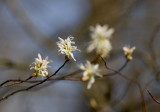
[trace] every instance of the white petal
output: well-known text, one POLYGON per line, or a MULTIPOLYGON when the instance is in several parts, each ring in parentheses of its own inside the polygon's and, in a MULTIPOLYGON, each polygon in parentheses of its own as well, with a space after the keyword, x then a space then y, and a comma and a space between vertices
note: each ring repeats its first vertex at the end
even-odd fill
POLYGON ((95 81, 94 77, 91 77, 91 78, 88 83, 87 87, 89 90, 92 86, 92 85, 95 81))
POLYGON ((89 74, 87 72, 83 72, 83 76, 87 76, 89 74))
POLYGON ((74 57, 73 53, 70 53, 70 54, 74 61, 76 61, 76 59, 74 57))
POLYGON ((79 65, 80 69, 85 70, 85 68, 83 64, 81 64, 79 65))
POLYGON ((103 77, 101 74, 97 73, 96 72, 96 76, 103 77))
POLYGON ((38 55, 39 60, 42 60, 42 58, 39 52, 38 55))

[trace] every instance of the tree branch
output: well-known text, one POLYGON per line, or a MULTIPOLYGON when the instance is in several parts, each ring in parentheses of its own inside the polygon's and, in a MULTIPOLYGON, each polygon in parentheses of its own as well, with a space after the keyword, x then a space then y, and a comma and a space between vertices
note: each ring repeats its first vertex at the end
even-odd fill
POLYGON ((160 104, 160 101, 159 101, 153 96, 149 90, 147 90, 152 99, 157 103, 160 104))
POLYGON ((69 60, 67 60, 62 64, 64 65, 60 66, 58 70, 53 74, 49 76, 45 79, 38 83, 28 87, 24 89, 20 89, 9 94, 1 98, 0 97, 0 101, 2 101, 15 94, 21 92, 27 91, 37 86, 42 84, 48 80, 50 78, 56 75, 64 66, 69 60))

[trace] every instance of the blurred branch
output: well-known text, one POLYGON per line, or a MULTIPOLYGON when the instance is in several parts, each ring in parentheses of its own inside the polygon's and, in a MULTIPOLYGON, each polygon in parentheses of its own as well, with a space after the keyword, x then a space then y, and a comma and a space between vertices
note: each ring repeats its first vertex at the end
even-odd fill
POLYGON ((9 68, 15 68, 19 70, 25 71, 28 69, 26 69, 28 65, 26 64, 24 64, 12 61, 4 58, 0 58, 0 66, 5 66, 9 68))
POLYGON ((42 46, 48 47, 47 48, 48 50, 53 51, 54 45, 53 41, 49 36, 45 34, 33 23, 28 14, 23 7, 22 2, 21 4, 21 0, 5 0, 6 4, 10 10, 12 12, 14 16, 20 23, 26 32, 35 40, 42 46))
MULTIPOLYGON (((127 85, 127 86, 123 92, 122 96, 119 97, 119 100, 116 100, 111 103, 112 106, 113 104, 113 108, 114 107, 121 103, 125 97, 126 97, 128 92, 131 87, 132 83, 130 80, 127 85)), ((134 78, 136 78, 136 80, 139 75, 139 73, 138 73, 136 74, 135 74, 134 78)))
POLYGON ((106 69, 110 70, 118 74, 122 77, 134 83, 138 86, 140 92, 142 103, 142 108, 143 112, 146 112, 146 108, 144 96, 142 88, 140 84, 137 80, 130 78, 124 75, 120 72, 111 68, 107 66, 107 64, 103 58, 101 57, 103 62, 104 62, 106 69))
POLYGON ((151 83, 159 76, 160 72, 160 71, 158 71, 155 76, 154 78, 153 78, 144 85, 143 92, 144 92, 151 83))
POLYGON ((152 33, 151 37, 150 37, 148 46, 150 51, 150 53, 149 53, 151 57, 152 61, 153 60, 155 67, 156 71, 158 69, 157 66, 158 68, 156 53, 155 55, 154 46, 154 40, 155 40, 160 29, 160 25, 158 25, 154 30, 152 33))
POLYGON ((121 1, 117 0, 116 1, 110 0, 90 0, 90 1, 92 5, 92 10, 91 14, 84 22, 75 33, 75 35, 82 36, 80 35, 85 34, 88 29, 85 28, 87 28, 91 25, 98 24, 96 23, 103 24, 109 23, 109 27, 111 24, 111 26, 115 25, 113 26, 119 27, 126 21, 129 14, 130 14, 140 1, 138 0, 127 1, 125 0, 121 1), (124 6, 123 2, 127 2, 127 6, 124 6), (108 5, 106 8, 106 4, 109 4, 111 5, 108 5), (107 15, 112 15, 111 17, 107 15), (113 7, 110 7, 111 6, 113 7))
MULTIPOLYGON (((127 59, 125 62, 117 71, 121 72, 127 65, 129 62, 127 59)), ((108 76, 117 75, 117 73, 113 72, 115 73, 109 73, 102 75, 104 76, 108 76)), ((106 64, 105 62, 105 66, 108 66, 106 64)), ((104 60, 104 59, 103 58, 103 60, 104 60)))

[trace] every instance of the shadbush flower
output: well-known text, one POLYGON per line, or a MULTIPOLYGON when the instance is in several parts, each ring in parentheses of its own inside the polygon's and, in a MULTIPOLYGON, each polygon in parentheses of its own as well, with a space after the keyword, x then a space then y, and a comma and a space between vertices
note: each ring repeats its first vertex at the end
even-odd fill
POLYGON ((77 60, 75 59, 73 54, 72 51, 74 51, 79 50, 80 52, 79 48, 78 50, 76 46, 72 46, 71 44, 75 44, 75 42, 71 40, 75 39, 73 38, 75 37, 69 36, 67 39, 63 40, 63 39, 59 37, 60 42, 59 40, 57 43, 58 47, 60 48, 59 51, 61 54, 65 54, 67 59, 69 59, 70 55, 72 57, 75 62, 77 60))
POLYGON ((98 64, 94 65, 92 64, 88 61, 87 60, 85 65, 81 64, 80 63, 80 67, 79 65, 80 69, 84 71, 83 74, 82 80, 85 81, 89 80, 87 87, 89 89, 90 89, 92 85, 95 81, 95 76, 102 77, 102 76, 99 72, 99 65, 98 64))
POLYGON ((135 46, 131 47, 128 45, 127 45, 123 47, 123 50, 127 60, 129 60, 129 61, 133 59, 132 55, 134 51, 136 48, 135 46))
POLYGON ((90 29, 91 33, 92 31, 91 36, 93 38, 97 38, 97 37, 106 39, 110 39, 113 33, 114 33, 114 29, 113 28, 109 28, 108 25, 104 25, 102 26, 98 24, 97 23, 96 27, 91 26, 90 29))
POLYGON ((47 68, 49 67, 48 64, 53 61, 48 61, 48 57, 47 57, 44 59, 43 60, 41 56, 38 52, 38 58, 35 58, 35 61, 33 62, 33 66, 29 68, 32 69, 35 71, 33 75, 34 76, 48 76, 48 72, 47 68))
POLYGON ((114 29, 112 28, 110 28, 109 30, 108 25, 100 26, 101 25, 96 25, 96 27, 90 27, 91 35, 91 40, 89 44, 89 46, 87 50, 89 52, 93 52, 91 51, 96 50, 96 53, 102 55, 104 57, 108 55, 112 48, 110 41, 110 39, 113 33, 114 33, 114 29))

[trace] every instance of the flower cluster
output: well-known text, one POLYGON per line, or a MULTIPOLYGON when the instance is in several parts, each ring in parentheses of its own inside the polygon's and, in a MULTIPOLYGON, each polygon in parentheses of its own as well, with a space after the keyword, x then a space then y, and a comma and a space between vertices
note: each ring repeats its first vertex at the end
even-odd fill
POLYGON ((90 27, 91 35, 91 40, 89 44, 89 46, 87 50, 89 52, 90 52, 94 50, 96 50, 96 53, 102 55, 104 57, 108 55, 112 48, 110 41, 110 39, 113 33, 114 33, 114 29, 111 28, 109 29, 108 25, 100 26, 101 25, 96 25, 96 27, 90 27))
POLYGON ((129 61, 133 59, 132 55, 134 51, 136 48, 135 46, 131 47, 128 45, 127 45, 123 47, 123 49, 126 59, 129 61))
POLYGON ((75 39, 73 38, 75 37, 69 36, 67 39, 63 40, 63 39, 59 37, 60 42, 59 40, 57 43, 58 47, 60 48, 59 51, 61 54, 65 54, 67 59, 69 59, 70 55, 72 57, 75 62, 77 60, 75 59, 73 54, 72 51, 74 51, 78 50, 76 46, 72 46, 71 44, 75 44, 75 42, 71 40, 75 39))
MULTIPOLYGON (((90 52, 94 50, 96 50, 97 54, 99 54, 104 57, 105 56, 107 56, 112 48, 110 41, 110 39, 113 33, 114 33, 114 29, 110 28, 110 30, 107 25, 102 26, 98 25, 95 26, 97 27, 91 27, 90 29, 92 33, 91 34, 91 41, 89 46, 87 50, 90 52)), ((91 64, 91 62, 90 61, 86 61, 86 64, 80 64, 79 66, 81 70, 83 70, 82 82, 83 81, 87 81, 88 79, 88 83, 87 88, 90 89, 95 81, 95 76, 102 77, 101 73, 100 75, 99 65, 97 64, 91 64)), ((57 43, 59 50, 60 53, 65 55, 67 60, 69 60, 70 56, 71 56, 74 61, 76 61, 72 52, 78 50, 78 51, 80 50, 76 48, 78 47, 72 45, 76 43, 73 41, 74 37, 70 36, 66 38, 68 39, 63 39, 59 37, 59 41, 57 43)), ((49 67, 48 64, 52 61, 48 61, 48 57, 47 57, 44 59, 43 60, 40 54, 38 54, 38 58, 35 58, 35 62, 33 62, 33 66, 29 69, 33 69, 34 71, 33 75, 31 76, 48 76, 48 72, 47 68, 49 67)), ((127 60, 132 60, 132 54, 136 47, 124 46, 123 49, 125 55, 127 60)))
POLYGON ((92 64, 88 61, 87 60, 85 65, 81 64, 80 65, 80 69, 84 71, 83 74, 82 80, 85 81, 89 80, 87 87, 89 89, 90 89, 92 85, 95 81, 95 76, 103 77, 102 76, 101 74, 100 76, 99 69, 99 65, 98 64, 94 65, 92 64))
MULTIPOLYGON (((32 76, 48 76, 48 72, 47 68, 49 67, 48 64, 52 61, 48 61, 48 57, 47 57, 44 59, 43 60, 40 54, 38 54, 38 58, 35 58, 35 61, 33 62, 33 66, 29 68, 34 70, 34 72, 32 76)), ((66 39, 64 41, 63 39, 59 37, 60 42, 59 40, 57 43, 58 47, 60 48, 59 52, 62 54, 66 54, 65 55, 68 60, 70 56, 72 57, 74 61, 76 61, 72 52, 73 51, 74 51, 78 50, 76 46, 72 46, 71 44, 75 44, 74 40, 73 42, 72 40, 75 38, 70 36, 66 39)))
POLYGON ((47 57, 44 59, 43 60, 40 54, 38 54, 38 58, 35 58, 35 62, 33 62, 33 66, 29 69, 33 69, 35 71, 33 75, 34 76, 48 76, 48 72, 47 68, 49 67, 48 64, 52 61, 48 61, 48 57, 47 57))
MULTIPOLYGON (((59 37, 59 41, 57 43, 58 48, 59 46, 59 50, 58 51, 62 54, 64 54, 66 59, 64 63, 51 75, 49 75, 48 71, 48 67, 50 67, 48 64, 53 61, 49 61, 47 56, 44 60, 42 57, 38 52, 38 56, 32 64, 33 65, 29 68, 32 70, 34 70, 34 73, 26 79, 24 80, 20 80, 20 79, 12 81, 13 80, 8 80, 0 84, 0 88, 2 88, 15 85, 17 84, 21 84, 25 82, 30 82, 30 78, 31 79, 34 77, 42 76, 43 77, 47 77, 43 80, 39 80, 33 81, 33 80, 31 81, 36 83, 26 88, 24 88, 14 91, 7 95, 0 98, 0 101, 4 100, 13 95, 19 92, 26 91, 27 91, 47 81, 52 80, 61 80, 84 81, 88 81, 87 88, 90 89, 94 83, 95 82, 95 78, 100 77, 107 76, 105 75, 101 75, 100 73, 99 64, 96 64, 101 58, 104 63, 106 68, 107 69, 113 71, 114 74, 118 74, 123 77, 129 80, 133 80, 129 78, 120 73, 121 69, 117 71, 107 66, 107 64, 103 58, 103 57, 108 56, 108 55, 112 48, 110 41, 110 39, 113 33, 114 33, 114 29, 110 28, 110 30, 107 25, 102 26, 98 25, 95 26, 97 27, 91 27, 90 29, 92 33, 91 34, 91 41, 89 46, 87 50, 90 52, 94 50, 96 50, 96 52, 99 56, 94 60, 91 62, 87 60, 85 64, 80 64, 79 67, 80 69, 68 75, 57 78, 51 79, 53 77, 61 70, 70 59, 70 55, 75 62, 76 60, 72 52, 77 50, 80 51, 77 47, 72 45, 76 43, 73 41, 74 37, 70 36, 66 38, 68 39, 63 39, 59 37), (82 74, 81 79, 76 77, 69 77, 73 75, 82 70, 83 72, 83 76, 82 74)), ((126 46, 124 46, 123 49, 127 62, 133 59, 132 55, 133 53, 136 48, 135 46, 131 47, 128 45, 126 46)), ((96 100, 92 99, 90 103, 93 108, 97 108, 97 105, 96 100)), ((122 67, 122 68, 125 67, 126 63, 122 67)), ((139 84, 139 82, 136 82, 136 84, 139 84)))

